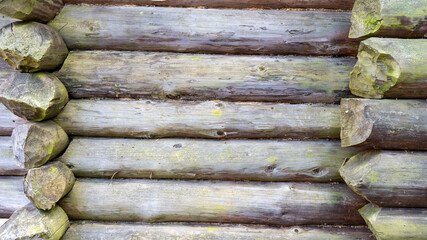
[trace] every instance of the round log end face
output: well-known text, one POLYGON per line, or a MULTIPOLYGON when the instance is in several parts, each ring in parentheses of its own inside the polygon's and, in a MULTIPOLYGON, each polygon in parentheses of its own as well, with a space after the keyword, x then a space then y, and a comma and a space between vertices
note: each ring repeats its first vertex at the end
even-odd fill
POLYGON ((380 0, 372 0, 368 1, 364 0, 356 0, 353 7, 351 21, 351 25, 349 33, 349 38, 357 38, 366 37, 375 33, 379 30, 382 24, 381 8, 382 6, 380 0))
POLYGON ((0 14, 10 17, 22 20, 30 21, 45 22, 52 20, 63 5, 62 0, 2 0, 0 3, 0 14))
POLYGON ((44 211, 36 208, 33 204, 30 203, 15 212, 4 225, 0 226, 0 239, 35 239, 58 240, 62 237, 70 225, 68 217, 64 210, 58 206, 48 211, 44 211))
POLYGON ((75 179, 74 175, 71 169, 67 167, 64 163, 58 161, 49 163, 38 168, 33 168, 28 171, 24 181, 24 190, 25 194, 33 203, 37 208, 44 210, 48 210, 54 207, 56 203, 72 189, 75 179))
POLYGON ((68 94, 66 88, 58 78, 52 74, 48 73, 32 73, 34 74, 16 72, 0 86, 0 100, 11 112, 20 117, 32 121, 42 121, 56 116, 68 102, 68 94))
POLYGON ((340 115, 341 121, 341 143, 342 147, 346 147, 358 145, 364 142, 368 139, 371 134, 373 126, 373 121, 369 117, 370 114, 369 107, 364 104, 363 99, 341 99, 341 111, 340 115))
POLYGON ((65 132, 59 125, 52 121, 48 121, 39 123, 31 122, 20 125, 15 128, 12 133, 12 141, 15 160, 20 167, 29 168, 38 167, 57 156, 67 147, 69 140, 68 136, 65 132))
POLYGON ((53 70, 62 64, 68 54, 68 50, 60 34, 54 29, 44 24, 33 22, 15 22, 0 28, 0 56, 10 65, 15 69, 24 72, 34 72, 46 70, 46 71, 53 70))

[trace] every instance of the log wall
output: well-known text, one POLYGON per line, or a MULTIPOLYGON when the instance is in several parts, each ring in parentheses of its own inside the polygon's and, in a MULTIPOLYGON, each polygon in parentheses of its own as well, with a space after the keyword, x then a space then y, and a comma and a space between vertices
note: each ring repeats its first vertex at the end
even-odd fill
POLYGON ((24 206, 30 202, 25 196, 23 190, 23 177, 0 176, 0 218, 8 218, 15 211, 19 209, 24 206))

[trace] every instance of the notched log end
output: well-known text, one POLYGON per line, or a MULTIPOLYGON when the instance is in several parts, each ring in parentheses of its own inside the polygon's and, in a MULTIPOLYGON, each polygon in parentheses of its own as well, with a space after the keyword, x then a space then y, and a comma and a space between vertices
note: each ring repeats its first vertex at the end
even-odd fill
POLYGON ((373 126, 373 122, 370 118, 370 112, 368 107, 364 104, 363 99, 341 99, 341 111, 340 115, 341 121, 341 146, 346 147, 358 145, 364 142, 368 139, 371 134, 373 126))
POLYGON ((381 6, 381 0, 373 0, 369 1, 361 0, 356 0, 352 10, 351 25, 349 33, 349 38, 356 38, 367 37, 377 32, 382 25, 381 6))
POLYGON ((375 205, 370 203, 363 207, 364 208, 359 209, 359 212, 371 231, 375 235, 376 239, 381 239, 376 230, 374 225, 376 221, 378 215, 381 211, 381 208, 376 206, 375 205))
POLYGON ((0 14, 10 17, 22 20, 29 21, 35 21, 45 23, 53 19, 62 7, 64 2, 61 0, 34 0, 30 1, 26 0, 2 0, 0 3, 0 14))

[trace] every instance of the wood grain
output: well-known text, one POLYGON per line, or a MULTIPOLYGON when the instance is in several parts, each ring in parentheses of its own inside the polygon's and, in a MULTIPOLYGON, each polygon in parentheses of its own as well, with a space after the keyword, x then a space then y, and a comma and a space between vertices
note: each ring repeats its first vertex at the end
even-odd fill
POLYGON ((18 175, 16 176, 24 175, 27 171, 26 169, 18 167, 14 159, 12 146, 12 142, 10 137, 0 137, 0 175, 18 175))
POLYGON ((23 207, 30 202, 25 196, 23 190, 23 177, 13 176, 0 176, 0 217, 5 218, 9 218, 12 214, 14 212, 19 209, 23 207))
POLYGON ((0 136, 9 136, 11 135, 13 130, 16 126, 25 122, 27 122, 25 120, 18 117, 14 115, 2 104, 0 104, 0 136))

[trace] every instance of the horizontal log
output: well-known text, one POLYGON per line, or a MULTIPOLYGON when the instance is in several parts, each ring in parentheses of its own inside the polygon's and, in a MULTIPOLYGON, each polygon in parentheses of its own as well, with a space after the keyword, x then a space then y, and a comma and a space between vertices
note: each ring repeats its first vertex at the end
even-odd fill
POLYGON ((359 210, 371 230, 378 240, 390 240, 413 239, 417 239, 422 240, 426 239, 427 233, 427 208, 383 208, 370 204, 359 210))
POLYGON ((355 60, 351 58, 335 58, 301 57, 240 56, 158 53, 111 51, 71 51, 60 70, 56 75, 65 85, 73 98, 143 98, 166 99, 197 100, 259 101, 297 103, 338 103, 341 97, 351 96, 348 87, 349 78, 348 74, 354 65, 355 60))
POLYGON ((2 59, 0 59, 0 85, 10 77, 10 76, 15 70, 12 69, 9 64, 8 64, 2 59))
POLYGON ((2 104, 0 104, 0 136, 10 136, 14 128, 18 125, 27 121, 18 117, 14 115, 2 104))
POLYGON ((177 221, 190 222, 245 223, 284 225, 315 225, 330 224, 357 225, 363 222, 357 210, 366 203, 364 199, 354 193, 344 184, 271 183, 251 182, 231 182, 147 180, 139 179, 111 180, 107 179, 78 179, 70 193, 57 203, 67 212, 71 220, 126 221, 169 222, 177 221))
POLYGON ((281 54, 314 55, 355 55, 357 51, 357 40, 351 40, 347 37, 350 26, 350 13, 334 11, 292 11, 270 10, 234 10, 200 9, 126 6, 87 6, 67 5, 63 9, 49 25, 59 30, 69 48, 85 50, 130 50, 208 53, 247 54, 281 54))
POLYGON ((27 171, 26 169, 18 167, 14 159, 12 146, 12 142, 10 137, 0 137, 0 175, 24 175, 27 171))
POLYGON ((254 103, 206 102, 159 102, 142 100, 138 101, 92 100, 71 100, 54 120, 70 135, 109 137, 157 138, 168 137, 226 138, 339 138, 339 107, 335 105, 301 105, 254 103))
POLYGON ((63 0, 67 4, 89 4, 112 5, 122 5, 157 6, 170 7, 168 6, 177 7, 195 7, 218 8, 258 8, 271 9, 294 8, 317 8, 334 9, 351 10, 353 6, 354 0, 196 0, 161 0, 163 1, 155 0, 63 0))
POLYGON ((344 149, 340 147, 339 141, 292 141, 270 140, 232 140, 226 141, 206 140, 172 139, 143 140, 139 139, 81 138, 74 138, 65 152, 59 159, 70 167, 76 176, 81 177, 145 178, 168 179, 190 179, 280 181, 301 181, 318 182, 341 181, 338 170, 345 158, 351 157, 362 149, 344 149))
POLYGON ((427 31, 427 21, 426 17, 427 7, 427 0, 406 1, 398 0, 356 0, 353 8, 351 21, 352 23, 349 36, 352 38, 369 37, 373 36, 390 37, 396 38, 400 37, 405 38, 419 38, 426 37, 427 31))
POLYGON ((0 218, 0 227, 9 219, 6 218, 0 218))
POLYGON ((96 240, 101 240, 105 239, 114 240, 130 239, 139 237, 154 240, 163 240, 186 239, 191 240, 200 239, 221 240, 225 239, 232 240, 246 240, 269 239, 273 240, 286 239, 303 240, 301 239, 336 240, 362 240, 374 239, 370 231, 364 227, 348 227, 344 226, 336 227, 331 226, 315 227, 301 227, 277 228, 258 226, 228 225, 209 225, 169 224, 123 223, 125 222, 115 223, 94 222, 86 221, 73 221, 71 226, 61 240, 87 239, 96 240))
POLYGON ((7 218, 11 216, 15 211, 23 207, 30 202, 24 194, 23 189, 23 177, 11 176, 0 176, 0 218, 7 218))
POLYGON ((359 99, 342 99, 341 104, 341 139, 343 147, 354 146, 367 146, 384 149, 400 149, 427 150, 427 124, 424 123, 427 118, 427 101, 423 100, 381 100, 359 99))
POLYGON ((380 38, 371 38, 361 42, 358 55, 358 61, 350 75, 350 89, 353 94, 363 97, 370 98, 419 98, 423 99, 427 98, 427 71, 424 69, 427 64, 427 39, 402 39, 380 38))
POLYGON ((0 15, 0 28, 2 28, 2 27, 11 23, 17 21, 16 19, 12 18, 2 15, 0 15))
POLYGON ((340 170, 341 175, 348 185, 358 193, 374 204, 386 207, 427 207, 427 152, 385 151, 378 150, 374 151, 369 151, 361 153, 351 158, 343 166, 340 170))

